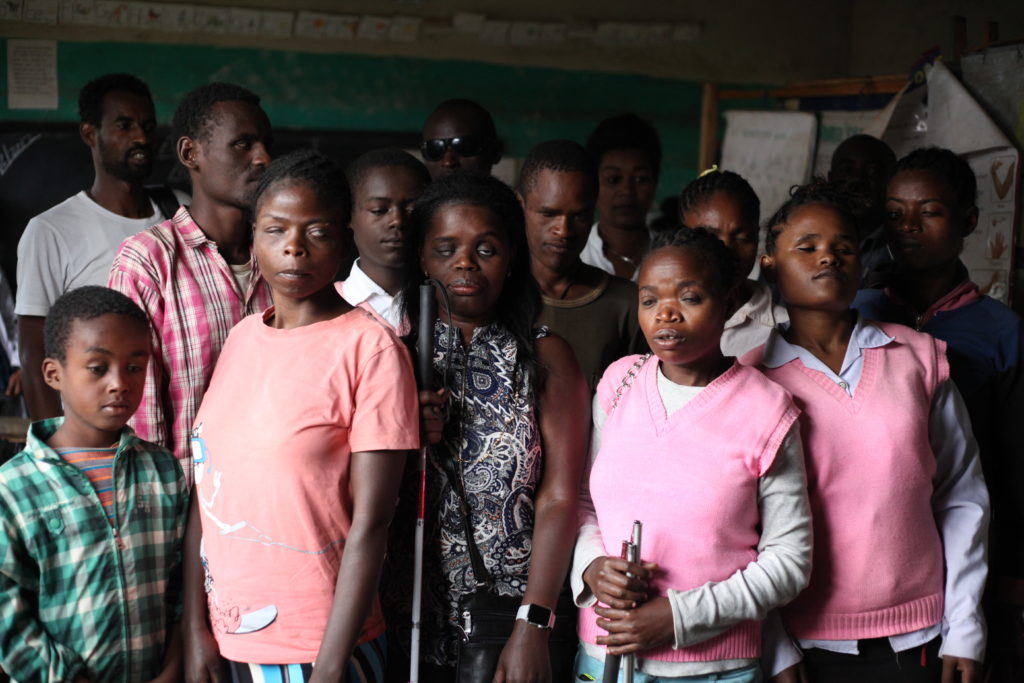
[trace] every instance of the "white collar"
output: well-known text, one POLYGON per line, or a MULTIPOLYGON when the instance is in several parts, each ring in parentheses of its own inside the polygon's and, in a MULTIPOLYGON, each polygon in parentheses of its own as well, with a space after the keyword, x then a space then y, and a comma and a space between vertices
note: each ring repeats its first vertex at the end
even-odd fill
POLYGON ((344 297, 351 305, 357 305, 366 301, 376 295, 392 298, 390 294, 367 275, 361 268, 357 259, 353 265, 348 278, 343 282, 344 297))
MULTIPOLYGON (((887 334, 873 323, 866 320, 858 312, 843 364, 844 368, 848 365, 848 361, 859 357, 863 349, 881 347, 891 342, 895 339, 887 334)), ((789 326, 789 322, 781 324, 773 330, 764 346, 764 355, 762 363, 769 368, 776 368, 799 358, 804 349, 787 341, 782 334, 789 326)))
POLYGON ((749 319, 763 326, 773 328, 778 324, 789 321, 784 307, 773 304, 771 291, 767 284, 754 280, 750 280, 753 284, 753 292, 749 300, 736 310, 726 323, 726 329, 737 326, 749 319))

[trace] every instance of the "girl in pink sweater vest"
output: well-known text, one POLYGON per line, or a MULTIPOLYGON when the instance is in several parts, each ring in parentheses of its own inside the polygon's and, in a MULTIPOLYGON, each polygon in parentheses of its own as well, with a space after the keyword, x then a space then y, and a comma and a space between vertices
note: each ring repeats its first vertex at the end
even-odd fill
POLYGON ((785 390, 720 352, 720 337, 733 305, 736 260, 725 246, 704 229, 685 230, 658 238, 639 271, 639 323, 654 355, 626 357, 609 366, 595 394, 591 463, 581 495, 581 523, 571 576, 574 598, 582 609, 579 622, 580 648, 575 671, 579 680, 602 679, 605 654, 638 654, 636 681, 760 681, 761 621, 768 611, 793 599, 807 584, 811 535, 796 407, 785 390), (640 564, 618 559, 620 542, 629 536, 634 518, 644 522, 640 564))
MULTIPOLYGON (((802 410, 799 421, 806 455, 808 485, 814 524, 813 569, 809 588, 783 610, 786 624, 804 651, 807 679, 812 683, 854 681, 938 682, 977 681, 986 638, 979 604, 985 580, 988 499, 965 406, 950 378, 944 343, 903 326, 866 321, 850 309, 859 281, 857 208, 850 196, 823 182, 799 188, 769 221, 762 267, 785 299, 791 322, 774 330, 766 345, 743 358, 787 389, 802 410)), ((791 668, 779 680, 798 680, 791 668)))

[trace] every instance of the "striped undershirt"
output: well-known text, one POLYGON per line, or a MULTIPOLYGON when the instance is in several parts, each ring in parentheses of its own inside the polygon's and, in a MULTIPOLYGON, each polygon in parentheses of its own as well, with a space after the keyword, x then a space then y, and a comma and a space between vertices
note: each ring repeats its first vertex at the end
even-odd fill
POLYGON ((97 494, 110 523, 114 524, 112 473, 112 466, 117 447, 108 448, 58 448, 54 449, 65 461, 79 469, 86 477, 92 485, 97 494))

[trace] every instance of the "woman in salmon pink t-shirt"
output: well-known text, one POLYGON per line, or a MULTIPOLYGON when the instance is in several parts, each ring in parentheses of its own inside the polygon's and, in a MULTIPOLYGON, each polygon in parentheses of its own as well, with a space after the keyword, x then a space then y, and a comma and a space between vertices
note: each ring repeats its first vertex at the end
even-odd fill
POLYGON ((272 289, 275 306, 243 320, 231 331, 195 422, 192 439, 196 486, 188 534, 185 625, 187 677, 199 679, 226 666, 234 680, 382 680, 384 624, 375 592, 406 453, 419 445, 416 391, 409 355, 391 331, 365 311, 345 303, 333 285, 352 202, 343 175, 328 159, 314 152, 296 152, 274 161, 262 177, 254 194, 254 250, 258 267, 272 289))

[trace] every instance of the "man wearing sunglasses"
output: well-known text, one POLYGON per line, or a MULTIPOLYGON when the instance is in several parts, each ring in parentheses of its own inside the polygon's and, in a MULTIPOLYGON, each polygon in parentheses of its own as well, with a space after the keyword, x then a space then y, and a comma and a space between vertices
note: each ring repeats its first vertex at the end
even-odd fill
POLYGON ((420 148, 423 158, 433 180, 458 172, 471 171, 489 175, 494 164, 500 160, 502 150, 493 120, 488 111, 476 102, 466 99, 451 99, 440 104, 428 118, 423 129, 423 138, 420 148))

